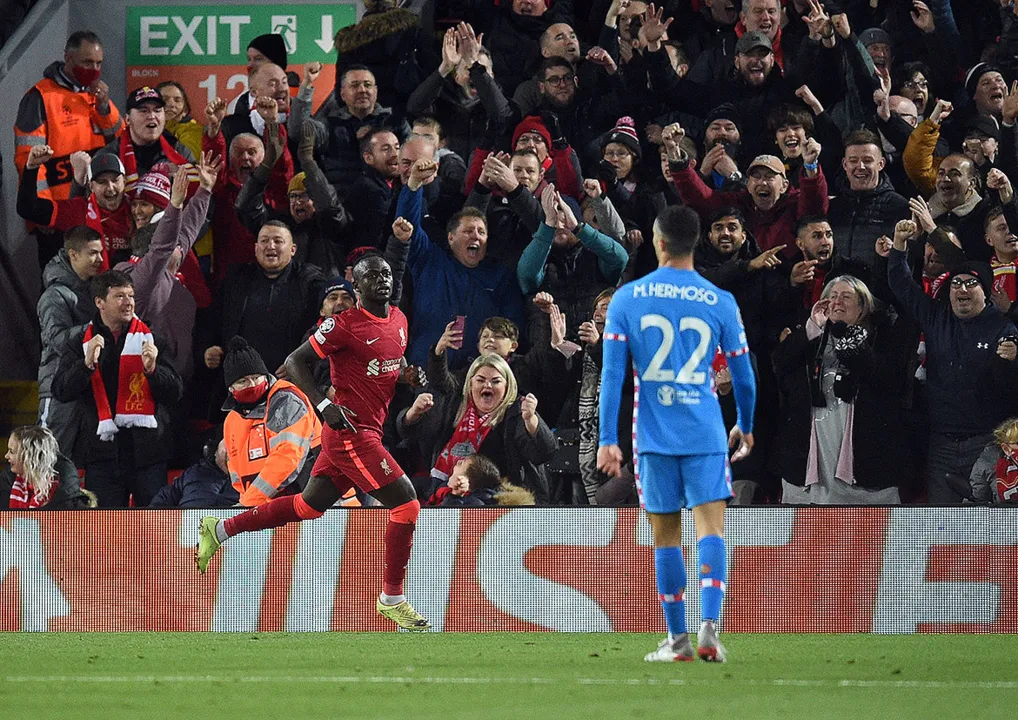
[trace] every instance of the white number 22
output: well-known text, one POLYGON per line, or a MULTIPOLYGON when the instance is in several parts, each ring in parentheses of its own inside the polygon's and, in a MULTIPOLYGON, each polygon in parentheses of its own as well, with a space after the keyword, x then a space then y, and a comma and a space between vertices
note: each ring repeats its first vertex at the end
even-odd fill
POLYGON ((679 372, 677 378, 673 370, 662 368, 670 354, 675 338, 673 324, 665 317, 658 314, 648 314, 641 317, 640 325, 641 332, 654 327, 662 332, 661 344, 653 356, 647 369, 640 378, 645 381, 668 382, 674 381, 680 384, 703 384, 706 380, 706 372, 696 370, 710 348, 711 332, 710 326, 700 318, 688 316, 680 319, 679 331, 693 330, 699 334, 699 343, 679 372))

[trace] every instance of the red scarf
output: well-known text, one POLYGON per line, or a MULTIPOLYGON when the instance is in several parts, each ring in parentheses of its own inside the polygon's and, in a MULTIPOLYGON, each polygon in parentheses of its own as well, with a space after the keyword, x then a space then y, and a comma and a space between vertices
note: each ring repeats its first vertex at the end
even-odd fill
MULTIPOLYGON (((91 383, 99 420, 97 433, 102 441, 112 441, 120 427, 135 427, 156 428, 155 406, 148 380, 145 374, 141 355, 143 343, 154 341, 151 331, 136 315, 128 328, 123 350, 120 355, 116 416, 112 414, 99 362, 91 373, 91 383)), ((83 350, 87 350, 88 343, 94 335, 94 323, 88 323, 83 339, 83 350)))
POLYGON ((992 287, 995 292, 1004 292, 1012 302, 1016 302, 1016 268, 1017 262, 1004 263, 998 260, 995 254, 990 263, 993 270, 994 277, 992 287))
POLYGON ((111 251, 119 251, 129 247, 129 240, 134 231, 133 219, 130 213, 130 205, 126 196, 117 211, 109 212, 104 210, 99 206, 94 193, 88 195, 85 217, 85 224, 100 234, 103 246, 102 263, 99 272, 104 272, 110 269, 109 255, 111 251), (108 223, 110 228, 115 231, 116 237, 111 240, 106 231, 104 221, 108 223))
POLYGON ((996 466, 994 488, 994 501, 998 503, 1018 503, 1018 460, 1005 454, 998 461, 996 466))
MULTIPOLYGON (((130 138, 130 132, 123 132, 120 138, 120 144, 119 155, 125 169, 125 192, 129 193, 133 191, 139 179, 137 161, 133 142, 130 138)), ((187 159, 177 151, 168 141, 163 134, 159 139, 162 152, 167 161, 173 165, 180 166, 188 163, 187 159)))
POLYGON ((479 415, 472 399, 468 399, 467 407, 453 434, 440 454, 430 475, 447 481, 456 465, 459 461, 477 454, 491 428, 487 423, 488 415, 479 415))
POLYGON ((23 476, 17 475, 13 484, 9 500, 9 509, 38 509, 49 503, 57 485, 56 481, 52 482, 48 490, 43 494, 37 493, 23 476))

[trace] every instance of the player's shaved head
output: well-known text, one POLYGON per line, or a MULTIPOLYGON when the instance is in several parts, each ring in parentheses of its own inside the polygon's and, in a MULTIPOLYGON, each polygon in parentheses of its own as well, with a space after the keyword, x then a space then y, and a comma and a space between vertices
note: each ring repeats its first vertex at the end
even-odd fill
POLYGON ((700 221, 696 212, 686 206, 672 206, 667 208, 659 214, 654 225, 654 244, 670 256, 679 257, 691 255, 700 235, 700 221))
POLYGON ((388 264, 384 257, 376 253, 367 253, 358 260, 352 269, 352 273, 356 281, 358 277, 362 278, 369 268, 374 268, 384 264, 388 267, 388 264))

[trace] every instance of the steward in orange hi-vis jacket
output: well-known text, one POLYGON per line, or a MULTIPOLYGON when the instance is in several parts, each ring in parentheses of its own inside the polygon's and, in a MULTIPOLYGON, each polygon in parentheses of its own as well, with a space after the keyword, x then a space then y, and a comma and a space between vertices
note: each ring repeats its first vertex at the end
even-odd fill
POLYGON ((119 136, 123 129, 123 121, 120 113, 109 97, 108 87, 99 79, 102 62, 102 46, 99 38, 90 32, 76 32, 66 41, 64 62, 55 61, 45 69, 43 78, 25 94, 20 104, 15 124, 15 162, 19 175, 23 170, 31 148, 37 145, 50 145, 55 154, 38 173, 38 196, 55 201, 70 198, 73 176, 70 157, 76 151, 92 153, 119 136))
POLYGON ((258 353, 240 336, 231 339, 223 362, 224 378, 230 393, 223 409, 230 410, 224 425, 224 441, 226 446, 228 470, 233 485, 240 495, 240 504, 247 507, 262 505, 277 496, 297 492, 307 483, 321 447, 321 422, 304 393, 294 384, 276 378, 269 373, 258 353))

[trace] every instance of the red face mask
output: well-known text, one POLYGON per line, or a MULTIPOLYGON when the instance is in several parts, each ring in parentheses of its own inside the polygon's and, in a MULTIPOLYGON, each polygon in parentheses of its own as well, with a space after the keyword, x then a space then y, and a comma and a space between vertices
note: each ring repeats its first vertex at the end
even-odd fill
POLYGON ((253 404, 259 401, 264 395, 268 388, 268 380, 265 379, 255 385, 231 392, 234 399, 239 403, 247 405, 253 404))
POLYGON ((89 88, 99 79, 101 72, 99 69, 92 69, 80 67, 74 67, 73 74, 75 79, 81 87, 89 88))

